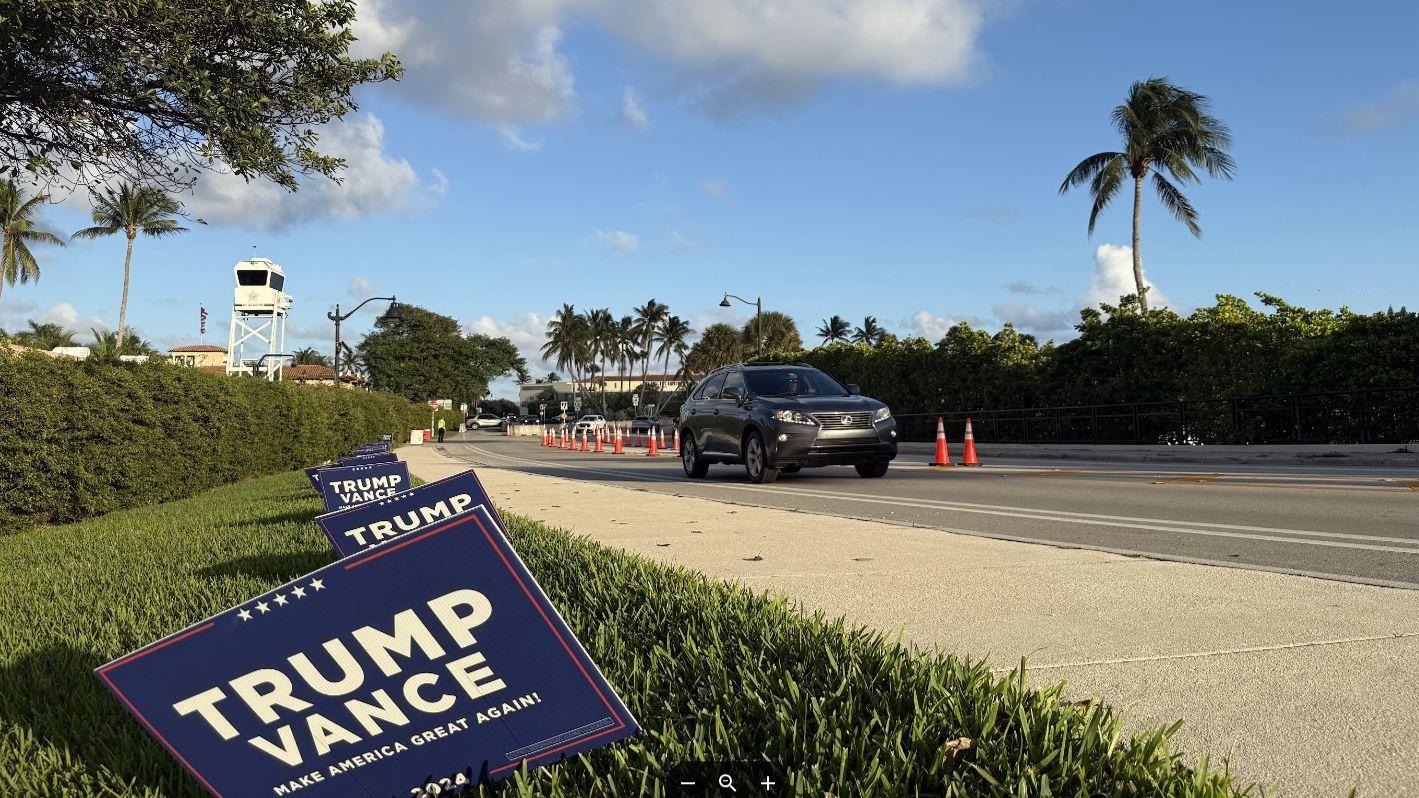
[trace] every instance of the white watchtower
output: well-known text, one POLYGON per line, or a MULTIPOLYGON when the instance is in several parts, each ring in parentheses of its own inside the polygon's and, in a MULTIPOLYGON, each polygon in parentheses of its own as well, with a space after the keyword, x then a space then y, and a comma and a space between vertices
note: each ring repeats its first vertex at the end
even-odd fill
POLYGON ((271 380, 280 379, 282 363, 281 358, 271 357, 261 360, 262 355, 276 355, 283 352, 287 317, 292 304, 292 297, 284 291, 285 274, 283 268, 264 257, 236 262, 234 269, 236 282, 227 356, 227 374, 251 374, 259 361, 262 374, 271 380))

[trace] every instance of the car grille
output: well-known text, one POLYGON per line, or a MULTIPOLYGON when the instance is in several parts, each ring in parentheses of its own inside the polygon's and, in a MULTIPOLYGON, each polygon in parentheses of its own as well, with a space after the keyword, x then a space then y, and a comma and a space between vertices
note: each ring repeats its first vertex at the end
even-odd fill
POLYGON ((850 412, 848 413, 817 413, 813 414, 824 429, 843 429, 872 427, 870 412, 850 412))

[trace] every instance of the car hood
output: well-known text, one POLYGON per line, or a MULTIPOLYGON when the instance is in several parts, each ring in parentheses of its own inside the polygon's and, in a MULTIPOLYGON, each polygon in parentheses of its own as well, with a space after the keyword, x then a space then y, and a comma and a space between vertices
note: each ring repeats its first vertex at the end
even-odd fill
POLYGON ((759 397, 754 400, 776 409, 792 409, 807 413, 826 412, 850 412, 873 411, 884 406, 882 402, 865 396, 856 395, 852 396, 807 396, 785 397, 759 397))

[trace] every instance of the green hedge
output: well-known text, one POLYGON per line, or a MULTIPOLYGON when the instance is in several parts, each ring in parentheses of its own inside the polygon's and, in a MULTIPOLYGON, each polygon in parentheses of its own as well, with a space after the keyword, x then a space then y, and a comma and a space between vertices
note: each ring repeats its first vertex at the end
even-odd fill
POLYGON ((355 446, 387 434, 407 440, 408 429, 427 425, 428 411, 398 396, 218 375, 162 363, 135 365, 63 360, 35 354, 0 356, 0 532, 40 522, 67 522, 122 508, 188 496, 219 484, 314 464, 349 452, 355 446))
MULTIPOLYGON (((673 568, 514 516, 506 517, 513 545, 645 729, 622 743, 472 793, 481 797, 606 798, 668 795, 669 767, 696 758, 770 761, 785 770, 782 795, 893 798, 1072 796, 1232 798, 1257 794, 1204 760, 1187 759, 1171 746, 1172 726, 1124 731, 1119 712, 1098 703, 1075 703, 1055 685, 1036 689, 1017 673, 996 674, 983 662, 931 654, 685 569, 673 568)), ((311 521, 321 506, 300 474, 287 474, 225 487, 173 504, 129 510, 71 525, 0 538, 0 795, 64 798, 199 798, 204 792, 91 675, 91 668, 332 561, 330 546, 311 521)))

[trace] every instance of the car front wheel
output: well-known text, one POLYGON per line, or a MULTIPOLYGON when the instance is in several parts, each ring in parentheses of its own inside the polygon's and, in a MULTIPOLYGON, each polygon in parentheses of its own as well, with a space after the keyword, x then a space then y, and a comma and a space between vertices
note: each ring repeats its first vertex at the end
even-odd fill
POLYGON ((752 432, 745 441, 743 454, 746 471, 749 479, 752 483, 760 484, 773 483, 779 475, 779 470, 769 466, 768 455, 761 435, 757 432, 752 432))
POLYGON ((889 461, 878 461, 878 462, 859 464, 855 466, 856 470, 860 477, 867 478, 879 478, 883 476, 887 473, 889 466, 889 461))
POLYGON ((693 436, 689 434, 682 436, 681 454, 682 466, 687 477, 696 479, 705 477, 709 465, 699 455, 693 436))

